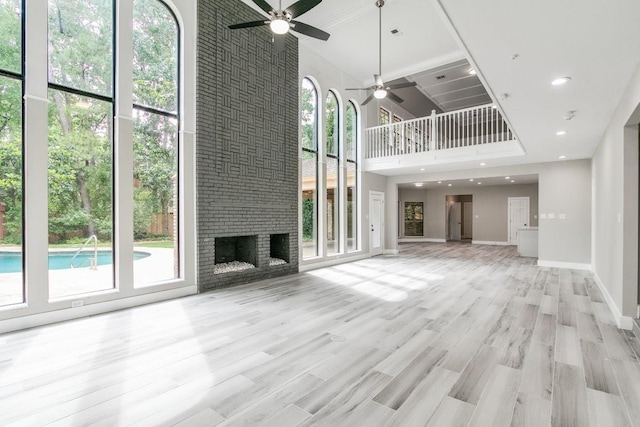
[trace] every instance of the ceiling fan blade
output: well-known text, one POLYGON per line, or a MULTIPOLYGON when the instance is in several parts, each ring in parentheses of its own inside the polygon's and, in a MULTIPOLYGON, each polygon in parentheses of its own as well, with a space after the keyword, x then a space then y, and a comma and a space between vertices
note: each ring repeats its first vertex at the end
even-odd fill
POLYGON ((347 88, 344 90, 368 90, 372 88, 370 88, 347 88))
POLYGON ((364 101, 363 101, 361 105, 363 106, 370 102, 374 97, 374 94, 369 95, 364 101))
POLYGON ((256 27, 266 25, 270 22, 268 21, 263 20, 259 21, 254 21, 237 24, 231 25, 227 28, 232 29, 236 29, 245 28, 256 27))
POLYGON ((278 35, 280 34, 273 34, 273 40, 274 48, 276 53, 280 53, 284 51, 285 45, 285 40, 286 34, 278 35))
POLYGON ((407 82, 405 83, 401 83, 389 85, 386 88, 391 90, 396 89, 411 87, 413 87, 417 85, 417 83, 415 82, 407 82))
POLYGON ((269 13, 274 9, 264 0, 252 0, 254 3, 264 11, 267 13, 269 13))
POLYGON ((305 35, 325 41, 329 39, 330 36, 331 35, 321 30, 307 24, 297 21, 290 21, 294 26, 291 28, 292 30, 305 35))
POLYGON ((285 10, 290 14, 292 19, 297 17, 305 13, 319 4, 323 0, 300 0, 293 4, 285 10))
POLYGON ((374 81, 376 86, 383 86, 384 84, 381 75, 377 74, 374 74, 374 81))
POLYGON ((387 96, 393 101, 397 103, 403 103, 404 101, 403 99, 396 95, 392 92, 391 91, 387 91, 387 96))

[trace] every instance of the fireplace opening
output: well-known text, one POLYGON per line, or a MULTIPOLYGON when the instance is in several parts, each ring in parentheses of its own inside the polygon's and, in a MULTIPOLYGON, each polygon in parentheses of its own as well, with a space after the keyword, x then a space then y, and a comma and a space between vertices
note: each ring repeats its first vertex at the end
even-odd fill
POLYGON ((287 264, 290 262, 289 245, 289 233, 285 234, 274 234, 270 235, 270 256, 269 265, 274 266, 287 264))
POLYGON ((257 236, 252 236, 219 237, 215 239, 215 259, 214 274, 219 274, 240 271, 255 268, 257 259, 257 236))

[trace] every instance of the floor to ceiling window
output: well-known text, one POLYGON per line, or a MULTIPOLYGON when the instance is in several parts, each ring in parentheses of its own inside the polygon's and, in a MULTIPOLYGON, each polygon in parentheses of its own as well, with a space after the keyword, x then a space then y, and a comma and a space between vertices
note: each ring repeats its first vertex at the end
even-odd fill
MULTIPOLYGON (((186 2, 170 6, 159 0, 49 0, 43 4, 35 0, 0 0, 0 207, 0 306, 10 308, 0 310, 0 320, 137 296, 154 292, 170 291, 187 286, 195 291, 194 167, 195 99, 181 99, 180 90, 187 78, 190 93, 195 86, 195 63, 181 63, 181 57, 194 58, 195 47, 181 42, 180 22, 191 23, 186 31, 189 39, 195 39, 195 8, 186 2), (144 288, 150 284, 157 285, 152 291, 144 288), (182 116, 182 107, 190 114, 182 116)), ((135 305, 134 298, 124 304, 135 305)))
POLYGON ((326 231, 327 255, 333 255, 341 252, 340 217, 340 201, 341 193, 340 170, 340 107, 337 97, 333 91, 329 91, 325 103, 325 130, 326 178, 325 182, 326 200, 325 208, 326 210, 326 231))
POLYGON ((301 174, 301 203, 300 218, 302 234, 301 245, 302 259, 312 262, 337 255, 359 250, 359 199, 360 185, 358 164, 359 146, 359 114, 356 104, 352 101, 347 102, 345 106, 341 105, 339 93, 334 89, 328 90, 324 96, 323 115, 319 116, 319 100, 323 99, 317 86, 311 78, 306 77, 301 80, 301 174))
POLYGON ((347 233, 347 251, 352 252, 358 249, 358 216, 359 212, 358 205, 358 147, 358 115, 356 107, 353 101, 349 101, 346 106, 345 123, 345 136, 346 142, 345 147, 346 169, 347 203, 347 217, 346 221, 347 233))
POLYGON ((0 32, 2 40, 0 44, 0 306, 23 303, 24 299, 23 274, 23 184, 22 99, 23 62, 22 57, 22 5, 20 0, 0 0, 0 32))
POLYGON ((301 129, 302 163, 301 185, 302 189, 302 259, 319 256, 318 249, 318 92, 311 79, 305 78, 302 80, 301 95, 301 129))
POLYGON ((109 2, 95 2, 88 0, 50 0, 48 18, 49 142, 48 159, 49 181, 49 296, 53 298, 113 288, 113 86, 113 4, 109 2))
POLYGON ((138 263, 134 263, 135 286, 144 286, 179 277, 178 214, 178 127, 178 44, 179 38, 177 21, 169 9, 157 0, 134 0, 133 66, 134 136, 133 142, 134 164, 133 176, 134 194, 134 240, 137 246, 133 257, 143 257, 138 263), (145 267, 147 252, 163 260, 161 267, 150 270, 145 267))

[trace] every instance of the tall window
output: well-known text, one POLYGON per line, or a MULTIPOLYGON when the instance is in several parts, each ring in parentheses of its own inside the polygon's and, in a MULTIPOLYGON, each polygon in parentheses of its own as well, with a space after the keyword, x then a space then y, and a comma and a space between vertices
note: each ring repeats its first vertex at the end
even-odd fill
POLYGON ((136 286, 143 286, 179 277, 178 236, 178 122, 178 26, 174 16, 166 6, 156 0, 134 0, 133 51, 134 151, 134 234, 135 248, 134 257, 142 257, 151 252, 156 258, 162 258, 163 262, 152 268, 146 267, 150 260, 144 258, 134 264, 134 282, 136 286))
POLYGON ((379 113, 379 125, 386 125, 390 123, 390 112, 384 108, 380 106, 379 113))
POLYGON ((0 306, 20 303, 24 302, 23 272, 23 226, 22 222, 23 182, 22 102, 23 61, 22 56, 22 22, 21 13, 22 5, 20 0, 0 0, 0 83, 0 306))
POLYGON ((339 145, 340 135, 340 116, 338 100, 334 92, 329 91, 325 104, 325 124, 326 146, 326 228, 327 254, 332 255, 340 252, 340 198, 341 194, 340 187, 340 175, 339 171, 340 167, 339 145))
POLYGON ((301 134, 302 156, 302 231, 302 255, 304 259, 318 256, 318 128, 318 94, 315 86, 309 78, 303 78, 301 88, 301 134))
POLYGON ((358 227, 358 205, 357 201, 358 177, 357 149, 358 145, 358 116, 356 108, 351 100, 346 106, 345 127, 346 145, 345 150, 347 168, 346 172, 347 190, 347 218, 346 222, 347 232, 347 252, 358 250, 358 237, 357 233, 358 227))
POLYGON ((49 157, 49 294, 51 298, 113 288, 113 133, 113 37, 114 31, 112 2, 84 0, 49 0, 49 16, 49 157))

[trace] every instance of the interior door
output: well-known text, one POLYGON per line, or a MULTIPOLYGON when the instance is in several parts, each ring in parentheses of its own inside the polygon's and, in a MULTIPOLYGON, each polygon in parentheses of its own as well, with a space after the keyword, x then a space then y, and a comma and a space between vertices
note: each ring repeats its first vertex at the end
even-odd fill
POLYGON ((472 235, 473 213, 473 207, 472 209, 473 203, 471 202, 464 202, 463 207, 463 226, 464 224, 463 231, 464 229, 462 238, 467 239, 472 239, 472 235))
POLYGON ((370 253, 373 255, 379 255, 383 253, 384 243, 384 193, 376 192, 371 191, 370 194, 370 207, 369 211, 370 229, 370 253))
POLYGON ((517 245, 517 230, 523 227, 527 227, 530 225, 529 218, 529 197, 508 197, 508 204, 509 213, 508 224, 508 241, 510 245, 517 245))
POLYGON ((461 202, 455 202, 450 205, 449 214, 449 224, 450 240, 461 240, 461 232, 462 218, 461 213, 462 209, 461 202))

